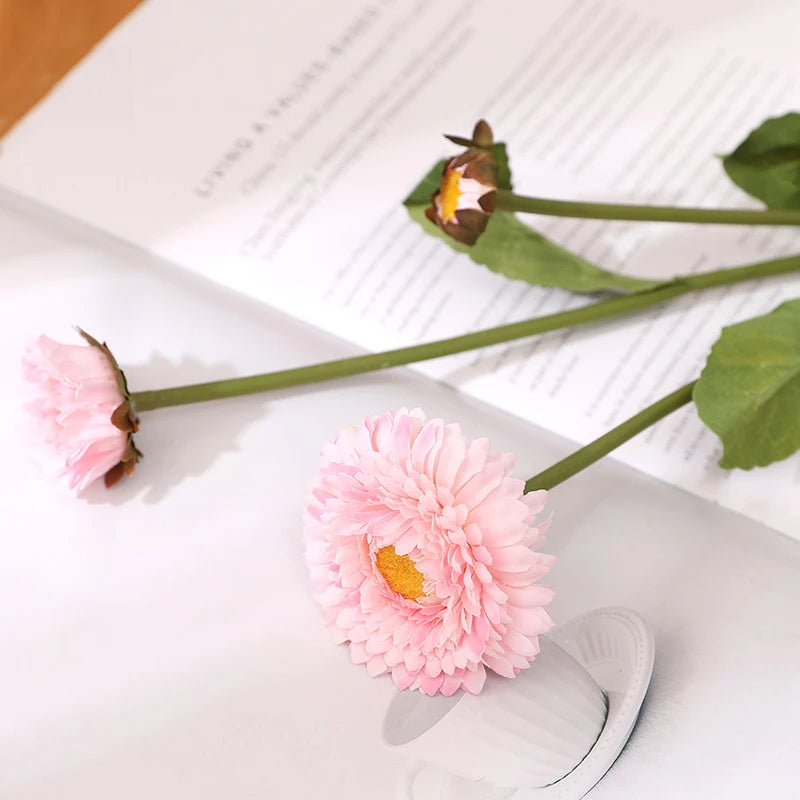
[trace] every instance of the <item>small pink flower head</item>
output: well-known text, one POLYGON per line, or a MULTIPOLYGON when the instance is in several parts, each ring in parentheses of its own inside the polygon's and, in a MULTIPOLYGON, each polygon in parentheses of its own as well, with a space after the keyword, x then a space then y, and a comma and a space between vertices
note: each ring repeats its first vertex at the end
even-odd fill
POLYGON ((29 348, 23 360, 24 377, 34 385, 35 397, 28 406, 37 428, 37 434, 49 455, 49 460, 59 475, 66 477, 69 488, 77 493, 103 475, 106 486, 111 486, 125 474, 132 475, 136 461, 141 455, 134 445, 132 435, 138 428, 138 422, 133 413, 124 376, 108 348, 79 329, 89 346, 62 344, 42 335, 29 348))
POLYGON ((427 218, 455 240, 469 246, 474 245, 485 229, 494 210, 498 179, 498 166, 492 153, 493 136, 490 126, 482 119, 475 126, 472 139, 450 136, 445 137, 456 143, 465 145, 469 148, 463 153, 448 160, 444 165, 441 183, 432 196, 430 205, 425 212, 427 218))
POLYGON ((452 695, 461 688, 476 694, 483 688, 486 668, 510 678, 529 665, 539 651, 538 637, 553 625, 544 606, 554 597, 551 589, 535 583, 552 567, 554 557, 536 552, 549 522, 533 523, 547 498, 544 491, 523 495, 524 482, 510 477, 514 456, 490 452, 487 439, 467 440, 458 426, 432 420, 426 423, 422 411, 402 409, 364 420, 357 428, 344 428, 333 443, 324 445, 320 470, 313 483, 305 515, 306 558, 317 599, 338 642, 349 642, 352 662, 365 664, 371 676, 390 672, 398 689, 419 689, 427 695, 452 695))

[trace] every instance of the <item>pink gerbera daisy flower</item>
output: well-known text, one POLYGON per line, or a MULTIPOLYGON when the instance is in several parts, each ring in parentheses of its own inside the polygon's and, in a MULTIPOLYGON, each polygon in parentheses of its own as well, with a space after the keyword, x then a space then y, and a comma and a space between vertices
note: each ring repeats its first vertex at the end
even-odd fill
POLYGON ((366 419, 356 428, 344 428, 334 442, 323 447, 321 468, 313 484, 305 516, 306 557, 316 595, 339 642, 349 642, 352 662, 365 664, 370 676, 391 673, 396 687, 449 696, 461 688, 477 694, 483 686, 487 668, 509 678, 528 666, 539 651, 538 637, 553 625, 544 607, 553 597, 552 589, 535 583, 550 570, 555 557, 536 552, 549 522, 533 523, 547 498, 544 490, 523 495, 524 482, 510 477, 514 456, 490 452, 488 439, 466 440, 459 426, 425 418, 421 410, 401 410, 366 419))
POLYGON ((78 328, 88 346, 63 344, 41 335, 28 349, 23 360, 24 375, 33 385, 33 396, 28 406, 45 461, 50 464, 53 472, 64 477, 70 490, 79 493, 95 480, 102 477, 107 487, 113 485, 125 475, 131 475, 141 454, 135 446, 132 434, 138 430, 138 422, 132 409, 125 378, 109 348, 78 328))

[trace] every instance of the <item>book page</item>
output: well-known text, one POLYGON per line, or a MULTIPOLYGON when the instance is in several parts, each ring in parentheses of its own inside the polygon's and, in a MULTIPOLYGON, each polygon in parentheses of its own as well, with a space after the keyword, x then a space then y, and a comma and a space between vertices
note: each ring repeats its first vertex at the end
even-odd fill
MULTIPOLYGON (((790 0, 650 3, 630 0, 570 0, 566 2, 346 0, 326 7, 303 0, 274 9, 252 0, 192 0, 149 0, 124 23, 1 143, 0 183, 157 253, 218 283, 237 289, 372 351, 401 346, 576 307, 592 299, 503 279, 416 228, 400 202, 436 160, 452 151, 441 132, 468 135, 479 116, 490 120, 497 138, 508 143, 518 192, 565 198, 689 205, 757 206, 726 178, 716 155, 728 152, 765 118, 800 107, 796 37, 800 8, 790 0)), ((800 277, 791 277, 690 295, 638 315, 418 365, 418 370, 583 444, 696 376, 723 324, 761 314, 800 292, 800 277)), ((800 235, 789 228, 647 224, 529 217, 525 220, 566 247, 609 269, 661 279, 800 252, 800 235)), ((719 442, 687 407, 616 451, 615 459, 800 537, 800 461, 797 456, 756 472, 721 471, 719 442)))

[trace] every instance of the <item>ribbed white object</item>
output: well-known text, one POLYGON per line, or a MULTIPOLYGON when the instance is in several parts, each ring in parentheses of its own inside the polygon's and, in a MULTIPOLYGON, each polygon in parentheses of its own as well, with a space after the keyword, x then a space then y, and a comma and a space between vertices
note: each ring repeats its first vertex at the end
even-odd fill
POLYGON ((497 786, 542 787, 557 781, 576 767, 589 751, 601 732, 606 718, 607 706, 605 695, 585 669, 557 644, 542 638, 540 652, 530 667, 511 680, 490 673, 480 695, 459 694, 451 698, 427 697, 417 692, 398 693, 390 705, 384 725, 384 740, 389 747, 408 756, 438 765, 453 773, 475 781, 486 781, 497 786))

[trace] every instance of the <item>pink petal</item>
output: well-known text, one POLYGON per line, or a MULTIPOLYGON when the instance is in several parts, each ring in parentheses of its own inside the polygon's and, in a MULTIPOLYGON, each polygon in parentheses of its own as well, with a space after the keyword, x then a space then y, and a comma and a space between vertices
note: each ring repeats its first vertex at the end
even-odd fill
POLYGON ((430 677, 425 674, 419 675, 420 683, 420 688, 423 693, 429 696, 436 695, 447 676, 441 673, 435 677, 430 677))
POLYGON ((462 684, 460 676, 449 675, 444 677, 441 685, 439 691, 443 696, 448 697, 453 695, 461 688, 462 684))
POLYGON ((393 681, 396 687, 401 690, 405 690, 409 688, 414 679, 415 675, 408 672, 408 671, 401 663, 392 669, 391 673, 393 681))
POLYGON ((479 694, 484 685, 486 677, 486 672, 483 665, 478 665, 474 670, 468 669, 463 671, 460 676, 464 689, 472 694, 479 694))
POLYGON ((387 666, 382 656, 375 656, 366 662, 367 671, 371 678, 382 674, 387 671, 387 666))

